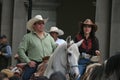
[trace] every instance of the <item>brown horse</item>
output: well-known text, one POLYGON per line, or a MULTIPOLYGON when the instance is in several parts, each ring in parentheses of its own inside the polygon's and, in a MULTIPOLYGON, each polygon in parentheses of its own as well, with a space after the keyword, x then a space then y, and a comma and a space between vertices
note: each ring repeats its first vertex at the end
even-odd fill
POLYGON ((99 65, 96 65, 92 66, 92 70, 91 67, 88 69, 86 73, 88 72, 88 75, 87 73, 86 78, 84 75, 85 78, 81 80, 120 80, 120 75, 119 77, 120 73, 120 52, 117 52, 116 55, 111 56, 110 58, 106 60, 103 64, 99 65))

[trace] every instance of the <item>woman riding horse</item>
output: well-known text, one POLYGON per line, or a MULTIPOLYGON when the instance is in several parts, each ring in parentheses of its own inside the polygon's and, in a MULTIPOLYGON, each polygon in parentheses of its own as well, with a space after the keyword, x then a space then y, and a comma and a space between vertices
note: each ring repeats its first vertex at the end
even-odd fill
POLYGON ((90 62, 90 58, 93 56, 98 55, 100 55, 99 47, 99 43, 97 37, 96 39, 95 33, 97 30, 97 25, 93 23, 90 19, 86 19, 85 21, 80 23, 80 30, 79 34, 77 34, 75 38, 75 42, 77 42, 81 40, 81 39, 85 39, 84 40, 82 44, 79 48, 80 56, 81 56, 78 63, 79 65, 79 70, 81 75, 83 75, 84 71, 85 71, 86 65, 87 64, 90 62))

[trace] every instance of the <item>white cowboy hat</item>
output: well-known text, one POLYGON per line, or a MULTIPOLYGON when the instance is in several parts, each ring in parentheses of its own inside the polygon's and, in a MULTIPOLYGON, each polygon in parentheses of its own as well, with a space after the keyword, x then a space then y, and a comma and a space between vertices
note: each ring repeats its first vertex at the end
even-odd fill
POLYGON ((57 32, 59 36, 61 35, 65 35, 64 34, 63 30, 60 29, 56 27, 51 27, 49 32, 57 32))
POLYGON ((41 15, 37 15, 31 19, 27 22, 27 26, 26 24, 28 30, 33 31, 33 24, 38 21, 44 21, 42 22, 46 23, 48 19, 43 19, 41 15))

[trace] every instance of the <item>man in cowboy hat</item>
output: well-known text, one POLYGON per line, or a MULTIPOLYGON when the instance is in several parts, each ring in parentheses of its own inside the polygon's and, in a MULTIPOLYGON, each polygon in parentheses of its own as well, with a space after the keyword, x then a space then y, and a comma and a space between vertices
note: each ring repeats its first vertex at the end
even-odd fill
POLYGON ((27 63, 27 65, 24 72, 22 79, 23 80, 29 80, 32 74, 36 71, 37 65, 41 63, 42 62, 42 58, 46 56, 50 56, 51 54, 57 46, 54 40, 49 34, 50 33, 46 33, 44 30, 45 26, 44 26, 47 20, 48 19, 43 19, 41 15, 37 15, 31 19, 27 22, 27 29, 31 31, 31 32, 25 35, 24 35, 23 39, 18 48, 18 53, 19 57, 27 63), (26 54, 27 52, 27 56, 26 54))
POLYGON ((55 27, 51 27, 49 33, 50 31, 50 34, 54 39, 57 44, 60 45, 66 42, 65 41, 65 40, 58 38, 59 36, 64 35, 64 34, 63 30, 60 29, 54 26, 55 27))
POLYGON ((85 21, 80 23, 80 31, 76 36, 75 38, 75 42, 77 42, 81 40, 81 39, 85 39, 84 40, 82 44, 79 48, 79 51, 81 55, 80 56, 79 63, 78 61, 79 66, 79 70, 81 75, 83 75, 84 72, 86 67, 85 66, 91 61, 91 57, 96 55, 99 56, 100 54, 99 48, 99 44, 98 40, 95 35, 95 33, 97 30, 97 25, 92 22, 91 19, 86 19, 85 21))

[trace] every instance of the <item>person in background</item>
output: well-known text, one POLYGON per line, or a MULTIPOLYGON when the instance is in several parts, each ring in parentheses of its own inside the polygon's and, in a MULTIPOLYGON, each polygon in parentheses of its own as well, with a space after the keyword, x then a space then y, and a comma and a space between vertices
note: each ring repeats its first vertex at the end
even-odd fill
POLYGON ((86 68, 86 65, 90 62, 90 58, 93 56, 98 55, 99 56, 100 55, 99 44, 97 37, 96 38, 95 33, 97 30, 97 25, 92 22, 91 19, 86 19, 85 21, 80 23, 80 32, 76 35, 75 40, 75 42, 77 42, 81 40, 81 39, 85 39, 84 40, 82 44, 79 48, 80 56, 79 63, 78 61, 80 74, 82 76, 86 68))
POLYGON ((57 44, 60 45, 66 42, 64 39, 60 39, 59 36, 64 35, 64 34, 63 30, 60 29, 56 27, 51 27, 49 32, 50 34, 54 39, 57 44))
POLYGON ((31 19, 27 22, 27 29, 31 32, 26 34, 27 35, 24 35, 23 39, 20 43, 18 49, 18 54, 21 59, 25 61, 24 62, 28 63, 27 64, 23 73, 22 80, 29 80, 32 75, 36 70, 38 65, 41 63, 42 63, 42 59, 46 56, 50 56, 56 48, 57 46, 54 40, 50 35, 50 34, 45 32, 45 24, 47 21, 47 19, 43 19, 41 15, 37 15, 31 19))
POLYGON ((11 62, 10 63, 11 59, 12 51, 11 52, 11 47, 8 43, 8 41, 6 35, 2 35, 1 37, 0 35, 0 71, 3 69, 7 68, 11 62))

